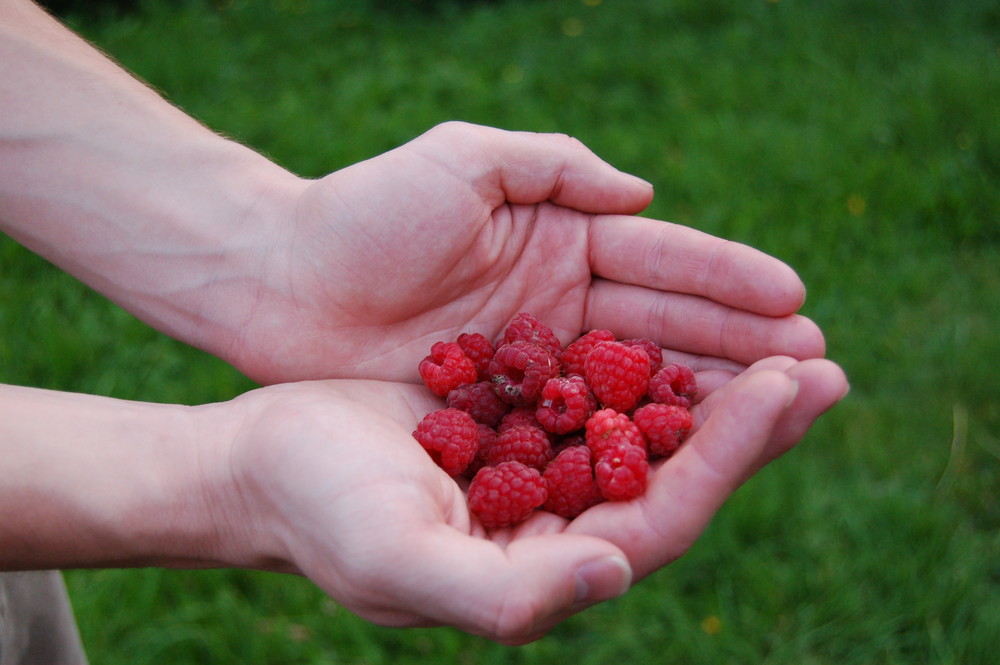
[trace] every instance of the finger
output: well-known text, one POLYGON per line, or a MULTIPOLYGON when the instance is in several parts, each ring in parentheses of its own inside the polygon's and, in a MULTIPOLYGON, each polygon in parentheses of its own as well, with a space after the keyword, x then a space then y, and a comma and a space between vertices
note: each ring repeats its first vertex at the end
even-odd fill
POLYGON ((435 127, 423 136, 421 140, 439 145, 443 144, 454 164, 463 170, 464 176, 479 187, 484 198, 495 207, 506 202, 528 204, 550 201, 559 205, 589 213, 636 214, 649 205, 654 191, 650 184, 632 175, 619 171, 598 157, 578 140, 564 135, 515 132, 457 122, 449 122, 435 127))
POLYGON ((513 540, 504 547, 490 541, 470 537, 448 526, 425 526, 410 534, 403 560, 393 567, 395 579, 379 580, 378 588, 391 589, 385 603, 392 610, 383 616, 368 611, 367 616, 376 620, 402 616, 398 611, 406 609, 415 620, 396 625, 449 625, 507 644, 521 644, 539 637, 564 618, 590 604, 619 596, 630 587, 631 571, 622 552, 611 544, 592 537, 560 534, 546 534, 513 540))
MULTIPOLYGON (((761 360, 747 369, 745 375, 761 371, 782 371, 798 385, 795 399, 776 424, 770 441, 758 462, 751 470, 751 475, 771 461, 785 453, 802 439, 816 420, 845 396, 849 389, 846 377, 842 369, 833 362, 823 359, 812 359, 800 362, 788 357, 774 357, 761 360)), ((718 401, 723 400, 731 384, 722 384, 717 391, 703 395, 703 408, 694 411, 696 429, 718 401)))
POLYGON ((651 289, 698 295, 727 305, 770 316, 785 316, 798 310, 805 300, 805 288, 798 276, 787 264, 746 245, 721 239, 688 227, 644 218, 611 215, 594 217, 591 228, 591 268, 594 273, 610 281, 647 287, 651 289))
POLYGON ((796 391, 795 382, 781 371, 767 370, 750 373, 732 382, 700 429, 664 464, 657 469, 645 494, 634 501, 618 504, 611 502, 599 505, 577 517, 568 527, 568 531, 606 539, 622 548, 639 578, 676 559, 689 549, 725 500, 742 483, 765 450, 774 428, 796 391))
POLYGON ((785 355, 800 359, 820 357, 825 353, 825 341, 821 330, 811 320, 796 314, 778 317, 766 316, 727 306, 699 296, 665 292, 603 280, 594 280, 588 296, 586 327, 591 328, 610 328, 620 337, 647 337, 668 348, 692 354, 729 359, 746 365, 768 356, 785 355))
POLYGON ((818 418, 846 396, 849 390, 848 382, 843 370, 833 362, 822 359, 814 359, 797 363, 787 370, 786 374, 799 385, 794 401, 776 425, 770 441, 754 472, 786 452, 802 439, 818 418))

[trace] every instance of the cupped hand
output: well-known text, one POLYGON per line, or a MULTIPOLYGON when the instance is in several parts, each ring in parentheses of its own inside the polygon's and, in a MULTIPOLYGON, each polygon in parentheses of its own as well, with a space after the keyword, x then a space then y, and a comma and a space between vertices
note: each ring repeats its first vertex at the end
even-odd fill
POLYGON ((417 364, 435 341, 455 339, 462 331, 496 336, 515 313, 528 310, 550 325, 565 343, 591 328, 609 328, 621 337, 648 337, 690 361, 737 370, 763 357, 779 354, 803 359, 824 354, 823 336, 812 322, 794 314, 804 301, 804 287, 790 267, 749 247, 722 240, 685 227, 634 216, 649 204, 653 193, 650 184, 612 168, 575 140, 562 135, 521 133, 448 122, 401 147, 308 184, 294 200, 294 213, 269 233, 261 278, 239 331, 223 356, 260 383, 332 377, 414 381, 417 364))
POLYGON ((517 528, 486 532, 469 512, 461 487, 435 465, 410 434, 420 417, 441 403, 415 385, 364 381, 309 382, 268 387, 249 393, 222 407, 238 417, 238 432, 223 454, 231 481, 223 531, 237 529, 273 569, 305 575, 349 610, 373 622, 390 626, 451 626, 510 645, 536 640, 564 619, 591 605, 623 594, 631 584, 677 558, 690 547, 722 502, 753 472, 798 442, 818 416, 845 394, 844 374, 830 361, 770 357, 712 391, 694 409, 697 429, 677 453, 656 469, 646 495, 632 502, 599 504, 571 522, 541 511, 517 528))

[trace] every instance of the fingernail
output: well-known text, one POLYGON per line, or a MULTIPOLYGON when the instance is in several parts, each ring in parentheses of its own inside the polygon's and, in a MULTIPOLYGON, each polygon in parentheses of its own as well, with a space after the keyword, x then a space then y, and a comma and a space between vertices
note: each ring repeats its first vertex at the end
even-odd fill
POLYGON ((626 560, 619 556, 610 556, 585 563, 577 570, 576 577, 575 601, 578 605, 595 603, 619 597, 627 592, 631 585, 632 573, 630 566, 626 560))
POLYGON ((627 173, 625 174, 628 175, 636 182, 644 187, 651 189, 655 189, 654 188, 653 184, 644 179, 637 176, 633 174, 627 173))
POLYGON ((800 386, 799 382, 792 380, 792 388, 785 404, 785 408, 791 406, 798 394, 800 386))

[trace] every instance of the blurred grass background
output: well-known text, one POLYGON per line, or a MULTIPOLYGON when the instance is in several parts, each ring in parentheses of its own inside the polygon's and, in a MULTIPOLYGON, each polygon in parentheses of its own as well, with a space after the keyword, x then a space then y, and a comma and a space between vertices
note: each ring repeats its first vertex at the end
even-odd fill
MULTIPOLYGON (((810 289, 804 312, 825 328, 831 358, 845 366, 854 390, 797 448, 738 492, 687 556, 644 582, 625 597, 576 616, 539 643, 508 649, 448 629, 389 631, 358 620, 300 579, 239 571, 75 571, 66 575, 93 664, 127 663, 610 663, 994 663, 1000 626, 1000 207, 1000 8, 993 0, 665 0, 515 0, 453 4, 428 0, 208 0, 120 2, 118 9, 64 0, 59 8, 69 23, 193 115, 303 175, 315 177, 396 146, 443 120, 459 119, 507 128, 571 133, 611 162, 656 184, 657 197, 647 214, 754 245, 792 264, 810 289)), ((224 400, 253 386, 229 367, 147 328, 6 238, 0 236, 0 381, 137 399, 191 403, 224 400)))

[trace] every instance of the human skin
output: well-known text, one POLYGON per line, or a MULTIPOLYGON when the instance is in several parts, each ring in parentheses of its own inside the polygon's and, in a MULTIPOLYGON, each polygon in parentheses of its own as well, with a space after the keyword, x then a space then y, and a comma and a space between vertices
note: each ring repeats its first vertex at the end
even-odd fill
POLYGON ((841 368, 822 358, 826 344, 816 324, 797 314, 806 291, 791 267, 752 248, 639 215, 654 195, 650 184, 610 167, 573 138, 446 123, 387 153, 315 180, 303 179, 194 121, 26 0, 0 1, 0 229, 167 334, 217 355, 266 386, 224 403, 191 407, 134 402, 0 385, 0 570, 96 566, 247 567, 306 575, 350 610, 384 625, 450 625, 509 644, 528 642, 587 605, 613 597, 686 551, 727 496, 759 468, 791 447, 848 389, 841 368), (416 383, 416 366, 432 343, 472 330, 494 336, 520 310, 535 313, 566 342, 588 329, 606 327, 622 337, 648 337, 697 370, 701 393, 692 436, 679 453, 657 468, 644 498, 594 508, 571 522, 541 512, 517 529, 488 532, 469 513, 460 486, 437 469, 410 434, 418 418, 441 403, 416 383))
POLYGON ((645 495, 634 501, 601 503, 571 521, 541 511, 514 529, 485 530, 468 509, 461 486, 439 469, 409 434, 421 416, 441 402, 416 384, 350 380, 289 383, 262 388, 223 403, 191 407, 133 402, 14 386, 0 386, 0 570, 110 566, 241 567, 304 575, 357 615, 386 626, 452 626, 510 645, 536 640, 561 621, 595 603, 622 595, 633 584, 684 554, 726 498, 760 467, 792 446, 847 388, 839 368, 828 361, 771 357, 710 392, 694 408, 695 428, 680 451, 656 468, 645 495))
POLYGON ((338 377, 416 381, 416 366, 433 342, 472 330, 494 336, 520 310, 538 314, 566 342, 591 328, 609 328, 622 335, 648 337, 694 364, 738 369, 767 356, 820 357, 825 351, 823 335, 811 321, 795 313, 806 298, 802 283, 789 266, 754 249, 677 225, 636 216, 654 196, 650 184, 613 168, 571 137, 507 131, 448 122, 389 152, 314 180, 297 177, 251 150, 203 127, 25 0, 0 2, 0 100, 0 229, 164 332, 223 358, 259 383, 338 377))

